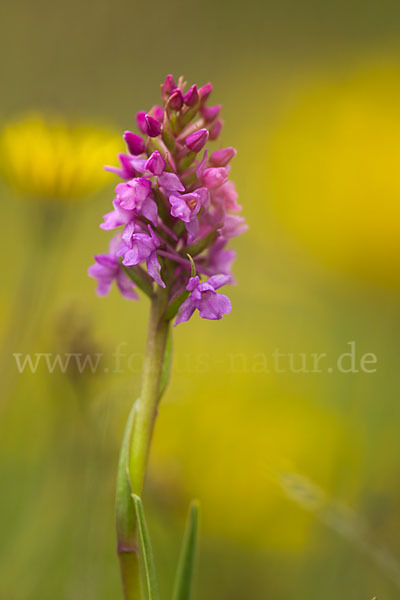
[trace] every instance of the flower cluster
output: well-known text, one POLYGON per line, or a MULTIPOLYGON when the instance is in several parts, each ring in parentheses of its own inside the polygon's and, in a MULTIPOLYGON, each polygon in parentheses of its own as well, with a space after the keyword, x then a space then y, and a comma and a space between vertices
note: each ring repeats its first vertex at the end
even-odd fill
POLYGON ((149 112, 140 112, 135 116, 140 135, 127 130, 123 135, 128 152, 119 155, 119 167, 105 167, 119 176, 124 181, 116 186, 112 211, 105 215, 101 228, 105 230, 119 229, 111 244, 109 254, 95 256, 96 264, 89 267, 89 274, 98 280, 98 293, 104 295, 114 279, 122 294, 129 298, 136 298, 135 284, 151 296, 155 284, 165 289, 168 299, 166 312, 170 319, 178 313, 176 323, 187 321, 197 308, 202 318, 219 319, 231 309, 229 298, 215 291, 221 286, 232 282, 231 266, 236 253, 227 247, 229 240, 247 230, 244 218, 238 215, 241 210, 234 185, 229 179, 230 162, 236 153, 234 148, 228 147, 209 152, 207 143, 218 139, 223 124, 220 118, 220 105, 209 106, 208 100, 212 90, 211 83, 200 87, 193 85, 186 90, 186 84, 181 77, 176 85, 172 75, 168 75, 161 87, 162 106, 153 106, 149 112))

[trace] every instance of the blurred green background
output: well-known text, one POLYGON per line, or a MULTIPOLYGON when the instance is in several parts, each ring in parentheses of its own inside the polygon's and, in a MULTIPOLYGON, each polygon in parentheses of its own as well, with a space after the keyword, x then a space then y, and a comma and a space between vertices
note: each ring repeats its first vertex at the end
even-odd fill
POLYGON ((107 250, 108 236, 97 227, 111 202, 116 179, 104 179, 100 165, 124 148, 119 133, 134 126, 134 113, 159 102, 159 85, 167 73, 184 74, 190 83, 214 82, 214 101, 223 103, 225 124, 220 144, 239 148, 232 170, 251 230, 235 243, 237 285, 230 290, 234 311, 218 323, 195 319, 175 329, 173 378, 159 412, 145 497, 164 597, 169 593, 187 506, 193 496, 201 500, 201 547, 195 599, 218 600, 272 598, 276 600, 397 599, 400 595, 399 309, 400 217, 399 151, 400 147, 400 10, 398 2, 237 1, 151 3, 4 0, 0 9, 1 119, 3 129, 26 114, 40 114, 102 130, 108 142, 80 128, 69 143, 56 127, 61 140, 55 152, 33 117, 8 133, 12 140, 2 155, 1 317, 0 494, 0 600, 103 600, 121 597, 113 527, 114 482, 119 443, 125 418, 138 390, 148 308, 145 298, 134 305, 113 293, 105 299, 97 298, 86 272, 94 254, 107 250), (68 369, 19 374, 12 353, 104 353, 104 362, 95 374, 68 369), (276 372, 271 356, 276 349, 300 362, 299 353, 327 353, 323 373, 276 372), (358 364, 363 353, 376 354, 376 373, 327 371, 354 340, 358 364), (68 182, 74 183, 87 172, 89 201, 68 203, 68 182), (37 196, 40 188, 55 196, 46 209, 37 196), (115 372, 113 353, 121 345, 121 368, 115 372), (270 373, 262 367, 267 356, 270 373))

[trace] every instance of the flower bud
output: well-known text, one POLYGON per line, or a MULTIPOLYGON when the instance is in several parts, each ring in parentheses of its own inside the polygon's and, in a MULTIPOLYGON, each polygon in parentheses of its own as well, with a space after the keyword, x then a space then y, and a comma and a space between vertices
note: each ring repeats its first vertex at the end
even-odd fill
POLYGON ((185 105, 191 107, 195 106, 198 102, 199 98, 199 93, 196 85, 194 83, 184 95, 184 101, 185 105))
POLYGON ((145 144, 143 139, 138 135, 129 131, 125 131, 123 137, 123 138, 127 145, 129 152, 133 155, 138 155, 142 154, 145 150, 145 144))
POLYGON ((177 111, 181 110, 184 100, 182 92, 179 88, 176 88, 169 97, 167 106, 170 110, 177 111))
POLYGON ((145 122, 146 132, 149 137, 156 137, 160 135, 161 129, 161 125, 159 121, 150 115, 149 114, 145 114, 145 122))
POLYGON ((206 107, 202 107, 201 111, 201 115, 202 115, 206 123, 209 123, 215 120, 218 116, 221 109, 221 105, 214 105, 216 106, 206 107))
POLYGON ((227 181, 228 177, 228 172, 225 168, 221 167, 222 168, 211 168, 205 169, 202 176, 203 176, 204 183, 208 189, 213 189, 217 188, 227 181))
POLYGON ((136 119, 137 125, 142 134, 147 134, 146 123, 145 119, 146 113, 143 111, 136 113, 136 119))
POLYGON ((212 126, 209 131, 209 139, 214 141, 218 138, 220 134, 222 129, 223 123, 221 119, 218 119, 212 126))
POLYGON ((213 87, 211 83, 207 83, 207 84, 203 86, 198 90, 200 98, 204 102, 207 100, 210 95, 212 91, 213 87))
POLYGON ((148 114, 149 114, 161 123, 163 122, 164 118, 164 111, 162 107, 158 105, 154 105, 151 109, 148 114))
POLYGON ((211 154, 210 159, 210 164, 215 167, 223 167, 227 165, 230 161, 236 154, 236 150, 232 147, 229 147, 217 150, 211 154))
POLYGON ((168 74, 165 79, 165 80, 161 86, 161 93, 163 98, 168 98, 173 91, 176 87, 176 85, 173 76, 170 74, 168 74))
POLYGON ((207 142, 209 137, 209 133, 207 129, 201 129, 194 132, 187 137, 185 141, 186 146, 193 152, 199 152, 204 146, 207 142))
POLYGON ((166 166, 165 160, 159 151, 154 151, 147 161, 145 165, 146 170, 150 171, 152 173, 157 176, 162 174, 166 166))

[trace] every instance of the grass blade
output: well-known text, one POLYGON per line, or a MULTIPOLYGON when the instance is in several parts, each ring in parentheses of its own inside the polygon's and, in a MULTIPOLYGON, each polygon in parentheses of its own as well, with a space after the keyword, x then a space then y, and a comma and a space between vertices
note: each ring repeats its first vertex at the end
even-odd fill
POLYGON ((141 564, 145 578, 148 600, 159 600, 159 593, 153 556, 147 524, 145 518, 142 502, 139 496, 133 494, 133 498, 135 506, 139 539, 139 548, 141 564))
POLYGON ((190 600, 192 589, 194 566, 195 561, 197 540, 198 520, 198 506, 197 502, 193 502, 190 508, 185 531, 178 567, 174 588, 173 600, 190 600))

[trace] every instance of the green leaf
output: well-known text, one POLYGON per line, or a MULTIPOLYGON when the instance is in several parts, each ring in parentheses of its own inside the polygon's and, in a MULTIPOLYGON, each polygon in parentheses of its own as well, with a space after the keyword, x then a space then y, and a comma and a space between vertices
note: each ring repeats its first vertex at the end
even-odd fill
POLYGON ((198 241, 182 249, 181 254, 190 254, 191 256, 195 256, 199 254, 213 243, 217 237, 217 229, 215 229, 207 235, 202 238, 198 241))
POLYGON ((136 513, 139 537, 139 550, 142 569, 145 577, 147 596, 148 600, 158 600, 159 596, 158 587, 152 550, 151 546, 150 539, 141 499, 138 495, 133 494, 132 496, 134 501, 136 513))
POLYGON ((124 597, 128 600, 138 600, 141 598, 140 575, 140 567, 135 538, 136 524, 136 519, 135 510, 132 498, 128 470, 128 462, 136 410, 136 405, 134 404, 130 412, 126 425, 119 458, 117 478, 116 501, 116 517, 117 547, 120 566, 124 589, 124 597))
POLYGON ((183 171, 189 168, 193 163, 197 155, 195 152, 190 152, 179 162, 178 171, 179 172, 183 171))
MULTIPOLYGON (((167 307, 163 316, 164 320, 168 321, 174 318, 183 302, 188 298, 190 292, 185 289, 178 295, 173 296, 167 307)), ((191 265, 191 277, 196 277, 196 269, 195 264, 191 255, 187 254, 189 260, 191 265)))
POLYGON ((191 277, 195 277, 196 275, 196 269, 195 264, 191 255, 189 254, 191 253, 187 253, 187 256, 191 264, 191 277))
POLYGON ((171 370, 172 358, 172 332, 170 328, 169 330, 166 345, 160 380, 160 398, 162 397, 166 389, 169 382, 171 370))
POLYGON ((125 272, 128 276, 145 294, 151 298, 153 297, 153 281, 149 275, 139 266, 125 267, 127 266, 122 265, 125 272))
POLYGON ((128 471, 128 462, 136 405, 134 404, 130 412, 126 425, 119 458, 117 477, 116 504, 116 524, 118 547, 127 549, 135 547, 135 526, 136 520, 132 500, 128 471))
POLYGON ((164 320, 169 321, 175 317, 182 303, 186 300, 190 293, 190 292, 185 289, 183 292, 171 300, 167 307, 163 317, 164 320))
POLYGON ((185 531, 175 582, 173 596, 173 600, 190 600, 191 596, 197 540, 198 520, 198 506, 197 502, 193 502, 190 508, 185 531))

